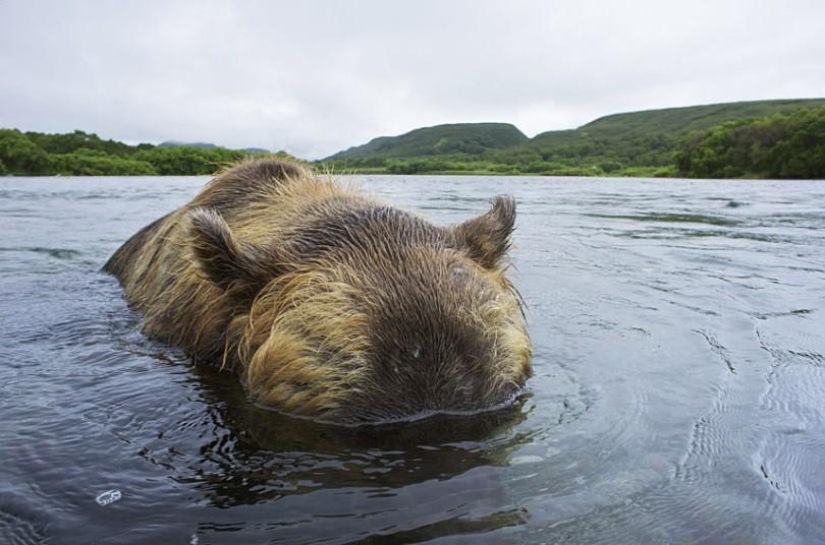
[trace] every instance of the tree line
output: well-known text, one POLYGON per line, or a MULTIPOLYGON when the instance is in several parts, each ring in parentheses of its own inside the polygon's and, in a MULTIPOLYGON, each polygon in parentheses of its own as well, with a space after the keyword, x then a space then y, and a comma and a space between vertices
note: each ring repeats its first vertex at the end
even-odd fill
POLYGON ((678 175, 697 178, 760 178, 783 179, 825 179, 825 107, 812 109, 801 109, 791 113, 746 121, 729 122, 705 131, 690 134, 681 141, 674 157, 678 175))
POLYGON ((150 144, 129 145, 112 140, 103 140, 96 135, 78 131, 66 134, 49 134, 34 132, 24 132, 14 129, 0 129, 0 175, 119 175, 210 175, 221 167, 235 162, 247 156, 266 154, 216 147, 207 148, 192 146, 157 146, 150 144))
MULTIPOLYGON (((628 138, 594 137, 565 130, 542 136, 545 148, 521 145, 506 149, 494 149, 479 153, 461 153, 403 158, 375 157, 315 162, 320 170, 342 173, 365 172, 400 174, 485 174, 583 176, 677 176, 697 178, 772 178, 825 179, 825 107, 815 107, 753 119, 726 122, 706 130, 691 133, 679 139, 659 132, 628 138)), ((24 133, 15 129, 0 129, 0 175, 207 175, 246 156, 264 154, 218 147, 129 145, 80 131, 64 134, 24 133)))

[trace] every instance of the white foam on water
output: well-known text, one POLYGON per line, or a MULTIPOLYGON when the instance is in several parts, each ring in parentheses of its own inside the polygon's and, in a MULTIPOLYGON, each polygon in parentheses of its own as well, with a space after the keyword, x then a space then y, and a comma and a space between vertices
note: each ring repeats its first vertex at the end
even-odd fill
POLYGON ((96 497, 96 502, 101 506, 106 506, 111 504, 121 499, 122 495, 121 491, 116 489, 112 489, 101 493, 96 497))

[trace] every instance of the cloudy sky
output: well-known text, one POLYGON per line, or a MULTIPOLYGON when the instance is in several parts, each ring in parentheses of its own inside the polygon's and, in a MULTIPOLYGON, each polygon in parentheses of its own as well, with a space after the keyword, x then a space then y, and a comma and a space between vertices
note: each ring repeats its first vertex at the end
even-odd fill
POLYGON ((282 148, 303 158, 320 158, 377 136, 401 134, 415 128, 442 123, 496 121, 513 123, 529 136, 548 130, 572 128, 609 113, 730 101, 825 96, 825 2, 820 0, 742 1, 473 0, 255 1, 171 0, 0 0, 0 126, 47 132, 81 130, 132 143, 169 140, 206 141, 230 147, 282 148))

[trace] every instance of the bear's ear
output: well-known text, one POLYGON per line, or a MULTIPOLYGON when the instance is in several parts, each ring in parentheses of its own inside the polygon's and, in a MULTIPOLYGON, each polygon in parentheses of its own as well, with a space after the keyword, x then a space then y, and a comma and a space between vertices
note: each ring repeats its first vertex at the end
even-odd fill
POLYGON ((487 269, 492 269, 498 266, 509 250, 510 244, 510 236, 514 229, 516 214, 516 206, 514 198, 508 195, 501 195, 493 199, 491 208, 487 213, 458 225, 453 229, 459 244, 468 252, 470 258, 474 260, 487 269))
POLYGON ((185 220, 188 224, 190 258, 194 264, 208 280, 225 290, 231 289, 254 297, 270 280, 284 272, 284 266, 272 250, 243 242, 236 239, 228 225, 217 211, 207 208, 196 208, 186 215, 185 220))

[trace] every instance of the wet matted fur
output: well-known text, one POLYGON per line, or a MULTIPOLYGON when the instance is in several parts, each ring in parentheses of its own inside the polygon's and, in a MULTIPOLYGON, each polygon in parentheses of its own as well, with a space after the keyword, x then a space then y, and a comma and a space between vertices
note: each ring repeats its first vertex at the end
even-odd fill
POLYGON ((143 314, 144 333, 186 350, 196 362, 211 361, 238 372, 253 401, 293 414, 342 423, 378 422, 434 412, 461 412, 488 409, 511 400, 530 374, 531 345, 524 324, 518 296, 505 275, 509 245, 515 219, 515 201, 509 196, 496 197, 489 212, 458 225, 439 227, 413 214, 318 176, 297 164, 271 158, 245 161, 218 174, 192 201, 144 228, 117 250, 103 268, 119 278, 129 303, 143 314))

